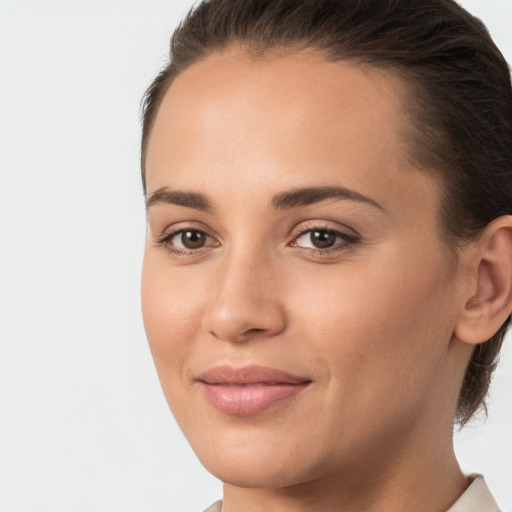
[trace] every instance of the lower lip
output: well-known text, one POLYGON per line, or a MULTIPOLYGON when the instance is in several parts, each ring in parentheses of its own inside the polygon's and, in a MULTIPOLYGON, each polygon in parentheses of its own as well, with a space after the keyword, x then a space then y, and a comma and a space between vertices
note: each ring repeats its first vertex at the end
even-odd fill
POLYGON ((298 384, 270 384, 248 385, 234 385, 212 384, 202 383, 203 390, 207 401, 222 413, 241 416, 248 416, 257 414, 267 409, 278 402, 288 399, 298 394, 308 386, 310 382, 306 382, 298 384))

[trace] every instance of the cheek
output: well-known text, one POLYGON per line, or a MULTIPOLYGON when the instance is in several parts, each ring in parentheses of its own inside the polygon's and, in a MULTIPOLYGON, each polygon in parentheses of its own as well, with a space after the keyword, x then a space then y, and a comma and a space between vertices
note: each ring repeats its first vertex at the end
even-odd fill
POLYGON ((333 396, 347 396, 348 389, 362 392, 361 402, 375 403, 375 398, 399 390, 420 396, 441 366, 440 362, 446 355, 452 332, 454 316, 450 310, 451 277, 449 272, 438 259, 400 258, 398 253, 383 254, 372 264, 365 265, 364 272, 356 265, 322 269, 315 280, 304 278, 295 293, 295 308, 300 314, 294 316, 301 318, 299 332, 308 333, 306 344, 314 345, 315 358, 328 361, 333 396))
POLYGON ((147 338, 160 379, 171 379, 176 370, 182 368, 193 347, 193 342, 201 326, 200 313, 201 298, 205 294, 199 283, 192 274, 178 279, 175 273, 171 272, 167 265, 162 264, 160 255, 145 254, 143 266, 141 288, 142 311, 147 338))

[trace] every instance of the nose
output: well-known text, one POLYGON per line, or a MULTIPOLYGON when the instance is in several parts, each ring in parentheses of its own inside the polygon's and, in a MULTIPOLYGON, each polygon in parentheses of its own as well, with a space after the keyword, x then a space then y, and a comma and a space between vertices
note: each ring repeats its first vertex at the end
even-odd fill
POLYGON ((279 271, 261 257, 239 256, 228 258, 217 268, 202 324, 203 329, 218 339, 234 343, 244 342, 256 338, 276 336, 286 328, 286 318, 284 306, 280 299, 282 291, 278 275, 279 271))

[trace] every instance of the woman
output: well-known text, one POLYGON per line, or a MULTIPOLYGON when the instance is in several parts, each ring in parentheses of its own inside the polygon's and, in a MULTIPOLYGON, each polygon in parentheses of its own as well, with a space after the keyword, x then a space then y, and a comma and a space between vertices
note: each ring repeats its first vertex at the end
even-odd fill
POLYGON ((142 284, 142 304, 146 331, 163 390, 178 422, 204 466, 224 483, 224 496, 208 511, 471 511, 498 511, 482 477, 463 475, 453 452, 453 422, 466 423, 483 404, 512 309, 512 96, 508 66, 481 23, 450 0, 209 0, 193 9, 172 37, 170 63, 147 90, 143 114, 142 165, 148 225, 142 284))

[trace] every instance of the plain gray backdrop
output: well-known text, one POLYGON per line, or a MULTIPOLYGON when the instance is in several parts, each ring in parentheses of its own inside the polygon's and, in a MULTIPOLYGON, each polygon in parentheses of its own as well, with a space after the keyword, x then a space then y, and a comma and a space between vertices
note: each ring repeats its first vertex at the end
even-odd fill
MULTIPOLYGON (((139 102, 147 85, 164 63, 171 30, 191 5, 191 1, 125 0, 0 0, 0 446, 0 510, 4 512, 111 512, 200 511, 221 496, 221 484, 203 469, 175 424, 161 392, 145 338, 139 306, 139 279, 145 231, 144 208, 139 176, 139 102)), ((504 512, 512 510, 512 351, 509 337, 492 390, 489 420, 477 421, 456 436, 457 451, 464 471, 483 472, 504 512)), ((485 21, 499 46, 512 62, 512 0, 467 0, 461 3, 485 21)))

